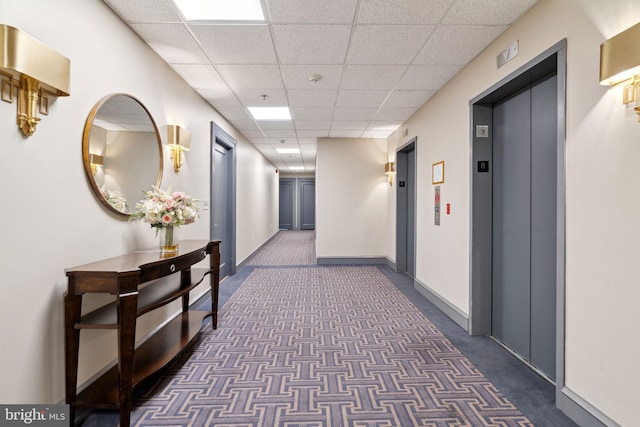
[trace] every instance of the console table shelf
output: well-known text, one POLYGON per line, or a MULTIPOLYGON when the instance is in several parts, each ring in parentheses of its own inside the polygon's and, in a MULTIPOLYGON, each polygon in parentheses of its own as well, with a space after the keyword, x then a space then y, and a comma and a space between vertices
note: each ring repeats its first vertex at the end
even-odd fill
POLYGON ((64 299, 65 309, 65 346, 66 402, 71 405, 71 415, 72 425, 77 408, 115 409, 120 411, 120 427, 128 427, 130 423, 132 390, 145 379, 165 366, 193 342, 198 335, 206 317, 212 316, 212 328, 217 328, 217 317, 219 278, 219 241, 206 241, 189 240, 180 242, 180 252, 173 256, 162 256, 159 251, 141 251, 65 270, 69 283, 64 299), (77 393, 77 377, 79 353, 80 329, 117 329, 118 363, 85 388, 81 393, 77 393), (178 299, 182 299, 182 312, 136 348, 135 343, 135 330, 137 317, 178 299), (208 276, 210 280, 212 306, 211 311, 199 311, 189 310, 189 293, 208 276), (115 301, 81 316, 82 298, 85 293, 107 293, 115 295, 115 301), (209 269, 203 269, 190 267, 209 256, 209 269))

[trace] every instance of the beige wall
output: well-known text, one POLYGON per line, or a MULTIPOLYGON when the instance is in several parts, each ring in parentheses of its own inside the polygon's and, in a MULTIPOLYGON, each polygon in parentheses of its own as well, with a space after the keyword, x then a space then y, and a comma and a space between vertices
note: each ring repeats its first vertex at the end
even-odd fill
POLYGON ((640 127, 631 108, 621 104, 621 89, 598 86, 599 44, 640 20, 640 3, 628 0, 543 0, 490 46, 424 106, 388 140, 393 148, 417 135, 418 177, 417 278, 464 313, 469 313, 470 129, 469 101, 562 39, 567 38, 566 187, 566 350, 565 367, 567 390, 620 425, 636 425, 638 420, 637 385, 640 381, 640 368, 636 361, 640 346, 636 313, 640 294, 640 270, 640 199, 638 195, 640 147, 640 127), (433 190, 430 178, 431 164, 445 160, 445 182, 442 186, 442 204, 451 203, 452 215, 443 215, 440 228, 433 225, 433 190), (501 68, 496 70, 496 56, 515 40, 519 40, 520 55, 501 68), (406 138, 398 137, 404 129, 410 130, 406 138))
POLYGON ((386 141, 377 139, 320 139, 318 143, 316 179, 316 256, 321 257, 359 258, 384 257, 390 258, 387 233, 391 225, 387 211, 388 198, 393 189, 388 185, 383 166, 387 160, 386 141))
MULTIPOLYGON (((20 0, 0 0, 0 22, 19 28, 71 59, 71 96, 53 100, 48 116, 43 117, 34 136, 24 138, 15 123, 16 105, 0 102, 0 180, 2 184, 0 218, 3 230, 0 240, 0 281, 2 288, 0 334, 4 346, 0 354, 0 403, 56 403, 64 398, 63 328, 62 297, 66 289, 65 268, 157 245, 157 240, 152 229, 145 223, 130 223, 110 215, 95 199, 84 173, 81 153, 83 125, 94 104, 108 93, 121 92, 133 95, 147 107, 160 128, 169 124, 178 124, 192 131, 191 151, 187 152, 180 173, 176 176, 166 149, 163 186, 185 191, 195 198, 209 200, 210 122, 214 121, 238 141, 237 206, 237 261, 244 259, 275 232, 277 225, 277 179, 272 165, 176 74, 107 7, 100 0, 20 0)), ((83 331, 80 375, 82 382, 116 358, 114 332, 83 331)), ((201 211, 200 220, 182 229, 181 238, 209 238, 209 211, 201 211)), ((174 306, 141 319, 140 337, 178 309, 174 306)), ((89 304, 98 305, 103 299, 89 297, 89 304)))

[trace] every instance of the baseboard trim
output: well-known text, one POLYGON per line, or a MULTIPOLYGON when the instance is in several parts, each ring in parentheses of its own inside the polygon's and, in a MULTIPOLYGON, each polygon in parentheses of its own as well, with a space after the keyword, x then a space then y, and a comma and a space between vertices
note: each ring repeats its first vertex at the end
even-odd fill
POLYGON ((414 288, 422 295, 467 332, 469 331, 469 319, 467 315, 462 312, 437 293, 430 288, 425 284, 414 278, 414 288))
POLYGON ((572 391, 565 386, 558 395, 556 401, 556 406, 581 427, 620 427, 620 425, 602 413, 595 407, 572 391))
POLYGON ((236 266, 236 270, 237 270, 243 267, 250 261, 252 257, 271 241, 279 232, 281 230, 278 230, 262 244, 249 255, 243 259, 243 261, 236 266))
POLYGON ((318 265, 378 265, 382 264, 387 266, 395 271, 395 263, 385 257, 317 257, 316 261, 318 265))

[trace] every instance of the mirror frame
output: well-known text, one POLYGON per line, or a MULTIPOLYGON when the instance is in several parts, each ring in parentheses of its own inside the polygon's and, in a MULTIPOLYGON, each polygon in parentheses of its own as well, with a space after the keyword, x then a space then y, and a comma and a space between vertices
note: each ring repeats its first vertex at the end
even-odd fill
POLYGON ((91 132, 95 118, 102 106, 111 99, 120 96, 124 96, 129 98, 136 102, 144 111, 148 116, 155 131, 159 156, 158 173, 156 182, 149 184, 160 187, 163 174, 163 167, 164 161, 161 136, 155 121, 146 107, 138 99, 131 95, 124 93, 113 93, 104 97, 97 102, 92 109, 85 123, 83 134, 82 147, 82 152, 84 168, 86 175, 95 195, 102 204, 111 212, 123 217, 129 218, 132 212, 122 212, 113 207, 105 198, 99 188, 95 180, 91 169, 89 147, 91 132))

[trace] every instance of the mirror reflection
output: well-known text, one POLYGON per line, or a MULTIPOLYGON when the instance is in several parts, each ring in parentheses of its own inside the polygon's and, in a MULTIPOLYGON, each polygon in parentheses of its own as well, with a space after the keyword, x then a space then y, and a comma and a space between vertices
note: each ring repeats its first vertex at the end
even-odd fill
POLYGON ((128 215, 134 210, 136 202, 143 198, 142 190, 149 190, 152 185, 160 185, 162 174, 162 149, 161 140, 156 124, 146 108, 134 97, 124 94, 114 94, 101 99, 92 109, 85 126, 83 140, 83 156, 85 171, 92 187, 98 198, 108 209, 119 214, 128 215))

